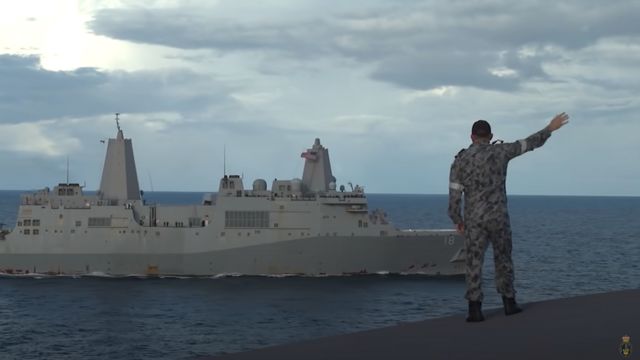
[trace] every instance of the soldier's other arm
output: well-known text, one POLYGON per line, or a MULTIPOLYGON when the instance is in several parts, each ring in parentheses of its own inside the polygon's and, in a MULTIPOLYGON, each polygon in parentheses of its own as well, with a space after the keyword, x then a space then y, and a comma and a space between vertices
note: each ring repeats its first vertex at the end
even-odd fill
POLYGON ((463 228, 463 219, 461 213, 461 204, 462 196, 464 188, 459 174, 459 165, 456 158, 451 166, 450 172, 449 193, 449 197, 448 214, 451 219, 460 232, 463 228))
POLYGON ((546 127, 524 139, 511 143, 506 143, 502 145, 504 147, 507 157, 510 159, 542 146, 551 135, 552 132, 557 130, 568 123, 569 116, 563 112, 563 113, 556 115, 546 127))

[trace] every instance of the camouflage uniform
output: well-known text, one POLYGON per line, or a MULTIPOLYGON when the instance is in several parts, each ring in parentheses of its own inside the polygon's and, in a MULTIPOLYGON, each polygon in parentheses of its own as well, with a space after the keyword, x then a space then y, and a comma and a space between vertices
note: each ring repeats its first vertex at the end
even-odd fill
POLYGON ((455 224, 464 223, 465 233, 466 267, 466 278, 467 290, 465 298, 471 301, 483 301, 483 295, 481 287, 482 271, 484 256, 488 243, 492 242, 494 257, 496 286, 499 293, 512 299, 516 293, 513 287, 514 274, 511 256, 512 244, 510 221, 508 213, 505 183, 506 179, 508 162, 516 157, 543 145, 552 133, 546 128, 524 139, 515 142, 492 145, 488 143, 482 144, 474 144, 458 153, 451 167, 449 193, 449 215, 455 224), (464 219, 461 215, 461 200, 464 192, 464 219))

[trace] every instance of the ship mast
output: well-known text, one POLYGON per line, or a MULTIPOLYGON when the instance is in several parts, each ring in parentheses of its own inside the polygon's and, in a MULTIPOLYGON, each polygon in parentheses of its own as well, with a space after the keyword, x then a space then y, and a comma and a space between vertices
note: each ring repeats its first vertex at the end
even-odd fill
POLYGON ((100 194, 102 200, 108 200, 116 203, 131 200, 140 200, 141 198, 131 139, 125 139, 119 123, 119 117, 120 113, 115 113, 116 117, 117 134, 115 138, 110 138, 107 144, 107 148, 100 186, 100 194))

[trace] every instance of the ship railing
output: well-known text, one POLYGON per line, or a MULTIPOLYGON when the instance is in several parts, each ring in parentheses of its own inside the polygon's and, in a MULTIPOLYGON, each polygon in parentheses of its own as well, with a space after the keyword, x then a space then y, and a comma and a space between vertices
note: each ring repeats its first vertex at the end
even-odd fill
POLYGON ((415 233, 419 232, 424 233, 432 233, 437 234, 455 232, 455 230, 453 229, 401 229, 400 232, 405 233, 415 233))
POLYGON ((21 200, 21 205, 44 205, 48 204, 48 200, 44 199, 35 198, 28 196, 30 197, 23 197, 21 200))
POLYGON ((318 196, 321 198, 339 199, 350 198, 365 198, 367 197, 363 194, 355 193, 338 193, 334 195, 322 194, 318 196))
POLYGON ((306 196, 302 196, 298 197, 291 197, 291 200, 296 201, 314 201, 318 199, 314 196, 312 197, 306 196))
POLYGON ((84 204, 82 205, 64 205, 63 208, 66 209, 91 209, 91 205, 84 204))

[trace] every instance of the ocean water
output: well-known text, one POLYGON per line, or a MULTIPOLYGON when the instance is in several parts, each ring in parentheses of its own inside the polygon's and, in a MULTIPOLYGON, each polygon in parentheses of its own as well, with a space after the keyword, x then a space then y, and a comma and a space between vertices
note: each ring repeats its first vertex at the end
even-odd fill
MULTIPOLYGON (((374 275, 368 276, 312 278, 306 277, 230 277, 199 279, 78 278, 0 279, 0 359, 189 359, 386 326, 465 312, 464 281, 460 279, 374 275)), ((640 198, 608 197, 560 197, 510 196, 509 201, 514 240, 513 254, 519 302, 526 302, 640 287, 640 198)), ((450 222, 446 215, 447 197, 443 195, 394 195, 372 194, 369 198, 370 208, 384 208, 394 224, 403 228, 450 228, 450 222)), ((0 222, 13 226, 18 202, 18 192, 0 191, 0 222)), ((484 270, 485 304, 487 308, 500 306, 500 299, 493 286, 492 251, 488 250, 484 270)), ((162 203, 191 203, 201 201, 201 193, 149 193, 146 200, 162 203)))

